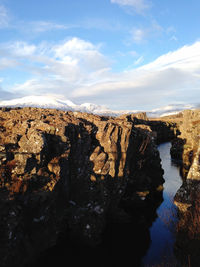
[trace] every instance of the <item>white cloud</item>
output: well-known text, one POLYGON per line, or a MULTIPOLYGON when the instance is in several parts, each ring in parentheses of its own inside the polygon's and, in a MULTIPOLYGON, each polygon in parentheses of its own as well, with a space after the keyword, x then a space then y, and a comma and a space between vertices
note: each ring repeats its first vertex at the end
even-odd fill
POLYGON ((0 5, 0 28, 4 28, 8 26, 10 20, 7 9, 2 5, 0 5))
POLYGON ((23 57, 30 56, 34 54, 36 50, 36 46, 34 45, 30 45, 25 42, 16 42, 8 44, 7 50, 11 52, 10 53, 17 56, 18 57, 23 57))
POLYGON ((31 22, 29 26, 31 27, 31 31, 38 33, 41 33, 46 31, 59 30, 63 30, 68 29, 71 27, 63 24, 60 24, 49 21, 33 21, 35 22, 31 22))
POLYGON ((131 40, 136 43, 140 43, 144 41, 147 35, 147 31, 143 29, 137 28, 133 28, 130 33, 131 35, 131 40))
POLYGON ((111 3, 119 4, 121 6, 127 6, 133 8, 137 13, 141 13, 145 10, 147 9, 151 6, 150 2, 148 2, 144 0, 111 0, 111 3))
POLYGON ((186 45, 175 51, 171 52, 170 52, 159 57, 154 61, 142 67, 140 68, 144 70, 149 70, 153 71, 156 70, 175 69, 184 70, 191 73, 194 73, 194 71, 200 71, 200 42, 197 42, 191 45, 186 45))
POLYGON ((156 101, 163 101, 159 104, 163 104, 167 101, 172 102, 179 99, 181 101, 195 101, 199 98, 200 94, 199 90, 200 84, 199 76, 200 72, 200 42, 197 42, 192 45, 183 47, 173 52, 170 52, 158 58, 154 61, 141 67, 117 74, 108 82, 94 84, 88 87, 83 87, 76 89, 73 93, 74 96, 79 97, 92 96, 101 97, 106 94, 111 98, 117 100, 120 104, 132 105, 137 104, 144 105, 149 105, 153 103, 156 105, 156 101))
MULTIPOLYGON (((16 69, 18 66, 28 72, 31 79, 25 80, 23 83, 13 84, 11 92, 20 93, 24 95, 54 93, 62 95, 77 102, 93 102, 97 104, 105 104, 113 108, 116 106, 122 109, 137 109, 141 106, 146 106, 148 110, 152 106, 156 107, 158 102, 163 105, 177 101, 188 102, 194 102, 198 100, 200 95, 200 42, 185 46, 161 56, 154 61, 140 67, 135 66, 142 63, 143 57, 138 57, 133 64, 134 68, 124 71, 115 73, 111 69, 110 61, 100 52, 101 46, 78 38, 73 38, 56 45, 45 43, 37 45, 21 42, 4 45, 4 60, 0 62, 4 67, 16 69), (12 52, 13 47, 18 48, 12 52)), ((3 53, 2 44, 0 48, 0 53, 3 53)))
MULTIPOLYGON (((0 58, 0 70, 11 68, 18 66, 19 64, 16 60, 5 58, 0 58)), ((1 78, 0 80, 1 82, 1 78)))
POLYGON ((134 65, 138 65, 142 63, 144 61, 144 57, 142 56, 141 56, 136 60, 134 61, 134 65))
POLYGON ((75 68, 79 68, 77 69, 81 75, 82 72, 89 71, 98 71, 107 67, 109 63, 107 58, 101 53, 99 51, 99 46, 95 46, 90 42, 77 38, 73 38, 69 40, 64 42, 63 43, 52 47, 52 52, 56 61, 60 63, 67 64, 74 67, 75 68))
POLYGON ((84 52, 82 51, 94 50, 94 46, 95 47, 92 43, 76 38, 72 38, 72 39, 62 44, 57 46, 54 48, 57 56, 60 57, 62 57, 64 53, 65 54, 70 52, 71 53, 84 52))
POLYGON ((156 36, 156 39, 159 35, 159 34, 163 32, 163 28, 156 22, 158 21, 152 20, 149 24, 149 26, 145 27, 133 27, 130 31, 130 41, 139 44, 144 42, 151 38, 156 36))
POLYGON ((123 27, 120 22, 117 18, 115 19, 110 18, 110 19, 101 18, 95 17, 86 17, 81 21, 77 23, 77 24, 73 26, 77 28, 90 29, 95 29, 103 31, 116 31, 123 30, 123 27))
POLYGON ((42 43, 38 45, 30 44, 23 42, 18 42, 1 44, 0 49, 0 54, 4 55, 5 59, 0 61, 0 68, 7 68, 19 66, 20 70, 27 72, 33 76, 33 78, 21 84, 15 84, 12 89, 16 92, 24 92, 22 93, 27 94, 38 92, 44 93, 46 90, 63 92, 67 90, 70 94, 73 88, 101 79, 108 70, 110 63, 108 59, 99 51, 100 45, 95 45, 90 42, 76 38, 71 39, 56 45, 46 43, 42 43))
POLYGON ((82 25, 63 24, 52 21, 38 20, 40 21, 24 21, 17 19, 14 17, 12 15, 9 11, 5 6, 0 4, 0 29, 5 28, 10 28, 10 29, 25 33, 26 35, 30 35, 43 33, 48 31, 61 30, 68 30, 66 29, 81 27, 82 25))
POLYGON ((15 20, 14 23, 10 24, 9 27, 19 32, 24 34, 29 37, 36 37, 47 32, 53 32, 60 31, 67 32, 68 30, 75 29, 85 29, 83 30, 94 29, 104 31, 111 31, 113 32, 123 30, 124 28, 117 19, 115 20, 109 19, 105 19, 94 17, 96 18, 90 18, 86 17, 83 19, 77 20, 76 22, 72 23, 61 23, 48 20, 28 21, 19 20, 15 20))

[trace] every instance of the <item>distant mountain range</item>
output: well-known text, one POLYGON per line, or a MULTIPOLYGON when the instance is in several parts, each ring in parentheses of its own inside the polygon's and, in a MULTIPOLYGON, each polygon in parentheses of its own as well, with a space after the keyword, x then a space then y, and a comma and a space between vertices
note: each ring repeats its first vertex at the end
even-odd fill
POLYGON ((24 97, 10 100, 0 101, 0 107, 33 107, 46 108, 50 108, 69 111, 76 111, 85 112, 102 115, 114 116, 118 116, 123 114, 132 113, 143 112, 147 112, 148 117, 156 117, 165 116, 177 113, 185 109, 191 109, 198 108, 198 105, 187 104, 174 104, 154 109, 150 111, 128 110, 111 110, 106 107, 102 105, 98 105, 90 103, 86 103, 78 105, 69 100, 65 99, 60 99, 54 96, 26 96, 24 97))

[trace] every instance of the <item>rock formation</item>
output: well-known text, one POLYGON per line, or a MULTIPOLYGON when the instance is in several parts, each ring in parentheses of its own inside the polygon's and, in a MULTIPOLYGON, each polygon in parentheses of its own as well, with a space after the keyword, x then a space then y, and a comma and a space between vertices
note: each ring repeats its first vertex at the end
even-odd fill
POLYGON ((171 118, 176 122, 178 129, 179 127, 180 134, 177 138, 172 141, 171 155, 173 159, 177 160, 181 163, 182 167, 183 185, 177 193, 175 199, 175 203, 184 211, 186 211, 188 207, 192 205, 192 199, 197 185, 200 180, 200 163, 199 159, 200 155, 200 138, 199 134, 200 130, 200 110, 185 110, 177 117, 171 118), (184 203, 186 204, 184 208, 184 203), (191 185, 194 184, 194 186, 191 185))
POLYGON ((148 119, 145 112, 142 113, 126 115, 123 115, 119 117, 117 117, 130 122, 132 122, 135 126, 139 125, 140 129, 142 127, 147 130, 151 131, 153 136, 154 137, 157 144, 160 144, 166 142, 170 142, 170 141, 175 139, 180 133, 178 126, 177 128, 177 123, 169 120, 153 119, 148 119))
POLYGON ((162 177, 163 171, 160 164, 160 159, 155 142, 156 135, 145 121, 144 115, 128 116, 116 118, 100 116, 77 112, 67 112, 55 110, 34 108, 12 109, 3 108, 0 112, 0 222, 0 254, 2 267, 15 266, 22 266, 38 255, 42 251, 52 246, 57 242, 59 235, 68 232, 73 240, 87 244, 94 245, 100 242, 101 236, 108 219, 116 218, 120 207, 128 211, 136 205, 145 205, 151 197, 159 191, 164 181, 162 177))
POLYGON ((183 261, 188 262, 187 254, 190 255, 190 266, 198 266, 200 258, 198 248, 200 244, 200 134, 200 110, 186 110, 177 115, 166 118, 167 120, 175 122, 180 132, 180 135, 172 141, 171 156, 181 164, 181 170, 183 179, 183 183, 181 187, 177 192, 174 199, 175 203, 179 209, 179 219, 176 246, 178 256, 181 252, 181 257, 183 261), (183 254, 187 256, 185 259, 183 254))

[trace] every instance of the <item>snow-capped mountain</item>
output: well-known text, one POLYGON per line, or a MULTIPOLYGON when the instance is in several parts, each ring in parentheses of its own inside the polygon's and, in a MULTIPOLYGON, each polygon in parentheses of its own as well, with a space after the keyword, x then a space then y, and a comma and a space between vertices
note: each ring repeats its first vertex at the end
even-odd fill
MULTIPOLYGON (((54 96, 44 95, 46 96, 27 96, 20 98, 9 100, 0 101, 0 107, 31 107, 50 108, 69 111, 76 111, 85 112, 102 115, 114 116, 118 116, 124 114, 130 113, 143 112, 136 110, 112 110, 102 105, 98 105, 90 103, 85 103, 78 105, 67 99, 62 99, 58 97, 54 96)), ((191 105, 174 104, 155 109, 150 111, 146 111, 149 117, 157 117, 175 114, 185 109, 190 109, 197 108, 197 105, 191 105)))
POLYGON ((102 105, 98 105, 90 103, 84 103, 79 105, 75 104, 71 101, 66 99, 61 99, 58 97, 46 95, 44 96, 27 96, 20 98, 10 100, 0 101, 0 107, 33 107, 46 108, 50 108, 69 111, 76 111, 92 113, 96 114, 105 115, 115 116, 123 114, 130 112, 138 112, 136 111, 113 111, 102 105))
POLYGON ((165 116, 172 115, 176 114, 182 111, 182 110, 189 109, 193 109, 198 108, 198 105, 192 104, 171 104, 166 106, 154 109, 153 110, 148 112, 149 117, 161 117, 165 116))
MULTIPOLYGON (((67 99, 62 99, 58 97, 46 95, 44 96, 27 96, 20 98, 9 100, 0 101, 0 107, 30 107, 49 108, 62 110, 71 111, 76 111, 92 113, 99 114, 110 114, 114 115, 116 111, 112 111, 108 109, 104 106, 102 106, 90 103, 86 103, 78 105, 67 99)), ((118 112, 116 112, 117 116, 118 112)))
POLYGON ((63 109, 67 109, 71 110, 77 106, 72 102, 69 100, 63 100, 56 98, 52 96, 26 96, 24 97, 10 100, 0 101, 0 106, 3 107, 35 107, 48 108, 63 109))

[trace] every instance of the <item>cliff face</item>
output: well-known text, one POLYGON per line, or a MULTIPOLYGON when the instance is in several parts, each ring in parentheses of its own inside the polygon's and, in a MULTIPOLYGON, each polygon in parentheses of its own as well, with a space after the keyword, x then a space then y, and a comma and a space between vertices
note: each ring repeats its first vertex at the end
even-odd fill
POLYGON ((170 122, 170 119, 165 120, 157 119, 148 119, 145 112, 143 113, 134 114, 128 115, 123 115, 119 117, 127 121, 131 122, 135 125, 143 125, 143 127, 152 132, 152 134, 157 144, 160 144, 165 142, 169 142, 177 137, 180 133, 178 126, 177 128, 177 123, 172 120, 170 122))
POLYGON ((177 192, 174 199, 174 202, 180 210, 176 244, 177 250, 177 254, 186 255, 190 255, 191 259, 191 266, 198 266, 200 258, 197 249, 199 247, 200 239, 200 202, 200 131, 200 110, 186 110, 179 114, 167 119, 176 123, 180 133, 180 135, 172 141, 171 156, 181 164, 181 170, 183 178, 183 184, 177 192))
POLYGON ((196 187, 200 180, 200 160, 199 162, 200 154, 200 138, 199 134, 200 130, 200 110, 186 110, 177 118, 175 118, 177 124, 180 131, 180 134, 178 138, 173 140, 172 143, 171 154, 173 159, 179 160, 182 165, 182 172, 184 181, 183 185, 177 193, 175 197, 175 203, 180 206, 181 209, 187 210, 188 207, 192 205, 192 201, 194 193, 196 187), (185 204, 185 209, 184 206, 184 202, 185 204))
POLYGON ((184 173, 184 177, 188 177, 191 175, 188 176, 188 172, 191 166, 195 156, 198 152, 197 152, 199 145, 199 141, 200 119, 200 111, 196 110, 185 110, 180 114, 178 118, 174 118, 180 131, 179 139, 175 139, 172 143, 172 147, 171 152, 172 157, 182 161, 184 169, 185 169, 184 173))
POLYGON ((55 244, 61 233, 69 232, 72 239, 93 245, 98 243, 100 239, 108 218, 112 219, 120 207, 134 206, 139 203, 144 205, 153 194, 158 190, 164 181, 162 177, 163 171, 161 167, 159 155, 154 140, 154 134, 148 126, 134 123, 134 119, 103 117, 76 112, 68 112, 30 108, 21 109, 6 109, 0 110, 0 233, 0 246, 1 266, 22 266, 37 255, 41 251, 55 244))

